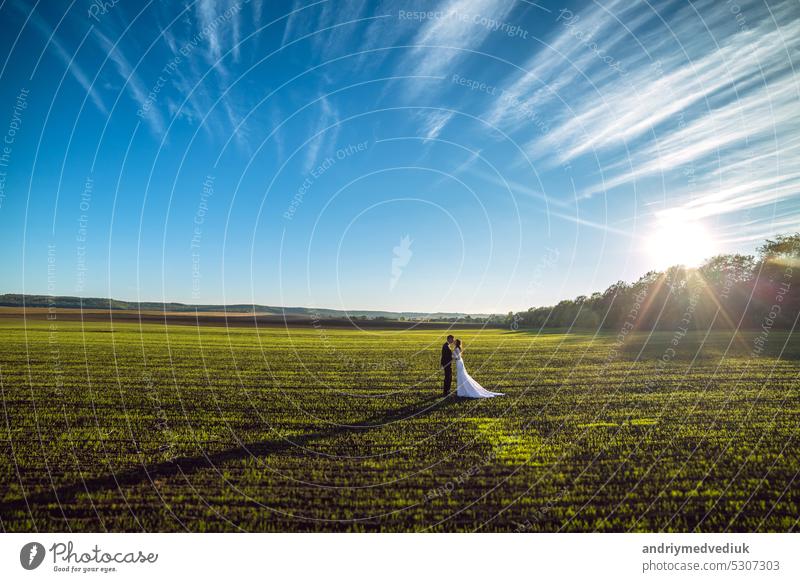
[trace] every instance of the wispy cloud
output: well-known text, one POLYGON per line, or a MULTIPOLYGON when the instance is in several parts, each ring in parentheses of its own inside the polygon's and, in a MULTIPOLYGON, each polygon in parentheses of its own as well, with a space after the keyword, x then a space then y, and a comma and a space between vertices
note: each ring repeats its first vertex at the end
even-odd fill
POLYGON ((539 189, 530 186, 510 179, 504 176, 491 173, 485 170, 474 168, 470 168, 470 173, 479 178, 488 182, 493 185, 502 189, 510 189, 512 195, 516 196, 520 195, 543 201, 545 204, 544 208, 557 207, 574 210, 576 204, 565 199, 557 198, 551 195, 547 195, 539 189))
MULTIPOLYGON (((183 28, 163 31, 164 40, 175 57, 181 57, 180 65, 169 76, 170 85, 177 91, 183 104, 179 107, 173 99, 165 98, 171 116, 177 115, 192 123, 201 121, 208 136, 224 139, 231 137, 240 146, 249 151, 248 135, 250 130, 242 104, 246 102, 246 98, 233 84, 226 63, 234 67, 241 56, 239 44, 242 34, 244 3, 225 5, 220 5, 212 0, 200 0, 195 4, 194 19, 188 14, 183 28), (188 49, 192 54, 188 59, 183 52, 188 49), (198 58, 193 54, 196 49, 202 58, 198 58), (209 67, 204 69, 203 62, 209 67)), ((260 5, 252 7, 252 14, 260 13, 260 5)))
POLYGON ((320 156, 323 146, 326 142, 335 142, 339 129, 338 123, 339 117, 337 110, 326 96, 322 96, 319 101, 320 113, 314 129, 308 134, 312 136, 320 133, 308 143, 306 155, 304 163, 304 172, 309 172, 312 168, 320 163, 320 156), (331 129, 324 131, 327 127, 334 125, 331 129))
POLYGON ((547 47, 535 52, 522 67, 523 71, 514 74, 504 91, 504 99, 496 101, 494 105, 486 114, 487 120, 493 124, 516 121, 528 110, 535 110, 541 106, 558 102, 579 87, 584 91, 602 82, 612 86, 626 68, 620 63, 622 49, 614 50, 631 34, 635 34, 648 20, 644 5, 629 2, 617 18, 625 19, 626 27, 616 26, 617 21, 606 12, 617 9, 623 4, 621 0, 616 0, 609 3, 604 10, 594 9, 573 16, 569 11, 556 15, 556 32, 546 41, 547 47), (600 57, 576 40, 576 36, 602 44, 605 50, 600 57), (609 58, 612 65, 619 63, 616 69, 603 63, 601 57, 609 58), (589 87, 585 87, 588 76, 589 87))
MULTIPOLYGON (((491 33, 491 28, 474 23, 475 18, 483 18, 501 21, 506 18, 515 3, 504 0, 445 0, 435 10, 441 17, 425 20, 411 43, 420 46, 409 51, 402 66, 416 76, 440 76, 449 73, 455 63, 469 54, 462 49, 477 49, 491 33), (432 46, 449 48, 425 48, 432 46)), ((420 83, 413 83, 411 87, 412 93, 421 90, 420 83)))
POLYGON ((282 121, 282 114, 278 106, 274 106, 271 108, 270 119, 270 124, 274 131, 271 135, 275 145, 277 158, 278 163, 283 163, 285 159, 285 143, 281 128, 278 127, 282 121))
POLYGON ((689 4, 665 2, 654 8, 643 3, 614 2, 560 17, 560 27, 549 41, 550 47, 536 53, 525 65, 526 73, 513 74, 506 87, 505 100, 500 100, 484 114, 487 120, 518 131, 516 120, 527 111, 548 112, 548 131, 529 131, 527 146, 533 156, 554 166, 589 156, 602 155, 604 180, 581 190, 583 197, 634 183, 646 177, 660 177, 675 188, 671 192, 672 207, 659 212, 679 212, 690 219, 702 219, 762 207, 797 195, 800 190, 800 150, 796 136, 800 134, 800 84, 794 69, 800 49, 800 10, 795 2, 778 3, 767 8, 755 2, 743 2, 740 7, 749 20, 743 28, 727 8, 707 0, 689 4), (669 13, 669 31, 664 30, 663 13, 669 13))
POLYGON ((394 0, 382 0, 373 13, 381 18, 372 19, 366 26, 360 36, 359 50, 364 52, 358 57, 356 65, 360 70, 367 69, 373 69, 378 67, 395 51, 389 50, 379 50, 372 52, 374 48, 387 48, 399 43, 400 39, 408 34, 408 28, 395 18, 397 9, 394 0))
POLYGON ((324 61, 349 52, 355 52, 352 43, 357 33, 360 40, 358 46, 359 51, 365 48, 364 36, 359 33, 362 18, 372 23, 375 14, 368 13, 368 3, 364 0, 351 0, 339 3, 329 2, 320 3, 310 2, 305 6, 299 1, 295 0, 284 28, 281 45, 285 45, 301 37, 308 36, 307 40, 314 48, 314 54, 324 61))
POLYGON ((207 39, 210 56, 215 60, 219 59, 221 52, 221 45, 218 28, 214 23, 216 17, 215 4, 214 0, 199 0, 196 5, 197 16, 199 21, 201 30, 208 30, 207 39))
POLYGON ((787 61, 787 52, 800 47, 800 21, 794 21, 770 32, 760 29, 738 33, 727 43, 713 52, 660 75, 652 67, 636 73, 630 85, 624 82, 604 89, 593 101, 583 103, 573 116, 559 124, 546 138, 535 140, 541 152, 559 143, 565 144, 561 161, 573 159, 594 149, 616 147, 652 131, 671 119, 671 124, 658 133, 664 137, 642 153, 647 158, 662 153, 643 173, 652 173, 664 166, 671 167, 682 160, 691 159, 746 136, 760 135, 778 119, 795 117, 789 110, 797 96, 796 81, 787 61), (693 143, 690 149, 682 148, 690 134, 693 143), (781 109, 770 114, 770 107, 781 109), (691 111, 693 106, 699 106, 700 111, 691 111), (675 116, 686 112, 683 119, 675 116), (759 77, 768 81, 761 84, 759 77))
POLYGON ((96 87, 88 78, 76 60, 78 54, 70 54, 62 44, 52 28, 38 14, 35 9, 31 15, 30 21, 34 27, 43 35, 49 45, 52 46, 57 56, 64 64, 72 76, 86 92, 94 104, 104 115, 108 115, 108 110, 103 101, 96 87))
POLYGON ((730 228, 718 230, 716 234, 716 240, 721 244, 727 245, 745 243, 760 242, 772 236, 777 232, 797 232, 800 228, 800 215, 793 212, 788 214, 788 219, 781 216, 764 219, 754 220, 744 224, 738 223, 730 228))
POLYGON ((296 25, 301 17, 298 13, 302 6, 299 0, 293 0, 291 13, 286 20, 281 41, 281 45, 285 45, 292 41, 296 25))
MULTIPOLYGON (((96 27, 94 32, 100 47, 109 57, 115 65, 119 74, 125 82, 125 87, 136 104, 141 107, 148 97, 148 90, 139 76, 125 57, 118 43, 113 42, 96 27)), ((165 129, 164 121, 158 109, 152 106, 147 112, 144 117, 153 132, 157 135, 162 135, 165 129)))
POLYGON ((256 24, 260 26, 263 12, 263 4, 262 0, 252 0, 250 1, 253 19, 256 24))
POLYGON ((438 111, 434 110, 426 113, 424 116, 424 122, 421 131, 425 141, 436 139, 454 115, 454 111, 438 111))
POLYGON ((629 230, 625 230, 617 228, 611 225, 590 220, 579 216, 551 210, 549 213, 550 216, 562 219, 576 224, 582 226, 625 237, 633 237, 633 232, 629 230))
POLYGON ((235 61, 238 62, 240 58, 241 49, 240 45, 241 37, 241 11, 237 11, 231 19, 232 33, 232 53, 235 61))

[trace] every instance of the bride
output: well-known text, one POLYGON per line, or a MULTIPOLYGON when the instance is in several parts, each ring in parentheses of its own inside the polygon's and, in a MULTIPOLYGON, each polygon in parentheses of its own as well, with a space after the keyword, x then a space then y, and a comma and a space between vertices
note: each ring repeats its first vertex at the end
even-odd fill
POLYGON ((457 396, 471 398, 488 398, 504 394, 489 391, 485 389, 467 373, 462 357, 463 351, 461 339, 456 339, 453 353, 456 364, 457 388, 457 396))

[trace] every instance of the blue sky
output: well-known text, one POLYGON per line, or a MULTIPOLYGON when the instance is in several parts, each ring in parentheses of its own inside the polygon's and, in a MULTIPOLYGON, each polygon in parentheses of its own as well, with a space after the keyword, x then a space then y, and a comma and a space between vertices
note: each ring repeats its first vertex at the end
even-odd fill
POLYGON ((800 46, 800 6, 795 2, 626 2, 536 4, 519 0, 443 0, 439 2, 88 2, 56 3, 10 0, 0 4, 0 133, 0 241, 3 251, 1 291, 114 297, 123 299, 426 311, 507 312, 592 292, 678 259, 689 262, 715 252, 751 252, 765 236, 800 230, 800 80, 795 72, 800 46))

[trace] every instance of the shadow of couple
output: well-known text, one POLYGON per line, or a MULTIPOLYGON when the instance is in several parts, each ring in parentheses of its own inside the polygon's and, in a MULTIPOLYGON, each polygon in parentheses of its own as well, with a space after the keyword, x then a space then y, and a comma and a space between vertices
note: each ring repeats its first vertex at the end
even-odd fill
POLYGON ((6 516, 9 512, 29 508, 33 505, 62 504, 83 493, 90 494, 106 490, 112 490, 180 475, 188 475, 206 469, 214 469, 224 464, 251 458, 260 458, 305 446, 324 439, 343 434, 372 430, 394 422, 423 417, 444 409, 464 399, 451 394, 447 397, 428 397, 405 406, 371 416, 354 425, 337 424, 325 429, 290 438, 280 438, 250 443, 241 443, 237 446, 213 453, 202 452, 195 456, 182 456, 172 460, 133 467, 119 472, 86 479, 49 490, 28 495, 22 498, 0 502, 0 516, 6 516))

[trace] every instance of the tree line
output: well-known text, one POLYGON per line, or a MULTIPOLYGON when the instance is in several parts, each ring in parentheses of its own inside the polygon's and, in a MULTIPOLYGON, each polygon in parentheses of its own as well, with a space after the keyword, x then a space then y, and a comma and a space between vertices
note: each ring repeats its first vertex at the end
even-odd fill
POLYGON ((795 325, 800 308, 800 232, 792 235, 782 235, 767 240, 757 248, 757 255, 727 254, 714 256, 697 268, 674 266, 664 271, 650 271, 633 283, 618 281, 604 291, 561 301, 555 306, 530 308, 526 311, 508 313, 504 323, 513 329, 526 328, 638 329, 643 330, 675 329, 676 325, 683 324, 687 330, 701 329, 790 329, 795 325))

